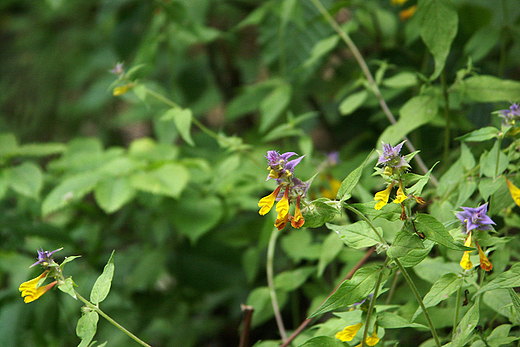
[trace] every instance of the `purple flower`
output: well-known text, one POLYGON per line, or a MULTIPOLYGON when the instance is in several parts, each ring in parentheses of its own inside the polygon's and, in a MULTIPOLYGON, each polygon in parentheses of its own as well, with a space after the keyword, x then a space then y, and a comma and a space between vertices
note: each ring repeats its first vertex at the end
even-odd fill
POLYGON ((113 74, 120 76, 124 74, 123 63, 117 63, 113 69, 109 71, 113 74))
POLYGON ((462 207, 463 211, 456 212, 457 218, 462 222, 463 232, 466 233, 475 229, 482 231, 491 229, 491 225, 495 224, 489 216, 487 216, 487 211, 488 203, 487 203, 476 208, 462 207))
POLYGON ((268 151, 266 158, 269 166, 268 169, 270 172, 267 178, 268 181, 271 177, 272 178, 276 179, 278 183, 282 183, 283 179, 282 178, 286 179, 294 173, 294 167, 299 164, 304 156, 288 161, 288 159, 297 154, 294 152, 287 152, 279 155, 279 152, 272 150, 274 151, 268 151))
POLYGON ((509 109, 506 109, 498 111, 498 113, 499 117, 503 118, 502 123, 504 125, 514 125, 516 120, 520 119, 520 105, 518 104, 512 103, 512 104, 509 109))
POLYGON ((63 249, 63 247, 52 251, 44 251, 42 247, 38 252, 38 261, 31 265, 30 267, 33 267, 39 264, 43 264, 45 266, 52 262, 54 260, 51 258, 53 254, 54 253, 63 249))
POLYGON ((399 154, 404 143, 404 141, 393 147, 389 144, 385 144, 383 141, 383 151, 378 151, 379 155, 378 161, 376 165, 384 164, 382 165, 385 166, 397 169, 410 166, 403 156, 400 156, 399 154))

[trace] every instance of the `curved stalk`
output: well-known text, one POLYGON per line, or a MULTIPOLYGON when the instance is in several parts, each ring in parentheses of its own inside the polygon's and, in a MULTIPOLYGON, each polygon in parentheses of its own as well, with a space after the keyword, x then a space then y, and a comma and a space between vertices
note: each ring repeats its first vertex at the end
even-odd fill
POLYGON ((83 297, 75 290, 74 291, 77 297, 81 301, 89 308, 96 312, 112 324, 123 332, 132 339, 141 345, 146 347, 150 347, 152 346, 148 344, 140 339, 132 333, 122 326, 109 316, 105 313, 97 306, 93 304, 89 301, 83 297))
MULTIPOLYGON (((374 94, 378 100, 381 108, 390 122, 392 124, 396 124, 396 120, 385 101, 376 82, 375 81, 363 57, 355 44, 346 32, 345 33, 319 0, 311 0, 318 10, 349 48, 356 60, 367 80, 374 94)), ((425 175, 429 170, 418 153, 414 158, 425 175)), ((416 150, 409 138, 406 136, 402 138, 406 141, 405 145, 411 152, 415 152, 416 150)), ((438 186, 438 181, 432 174, 430 177, 432 182, 436 186, 438 186)))
MULTIPOLYGON (((383 271, 386 266, 388 262, 389 258, 385 261, 385 264, 380 270, 376 283, 373 296, 371 301, 370 302, 369 307, 366 318, 365 324, 362 341, 361 342, 361 347, 364 347, 365 345, 366 340, 368 336, 368 328, 375 303, 376 300, 378 295, 383 276, 383 271)), ((374 329, 376 329, 375 325, 374 324, 374 329)))
POLYGON ((279 234, 279 230, 275 227, 271 235, 268 246, 266 266, 267 278, 268 286, 276 322, 283 342, 287 341, 287 337, 281 314, 278 303, 275 289, 274 284, 274 274, 273 270, 274 254, 275 247, 277 239, 279 234))

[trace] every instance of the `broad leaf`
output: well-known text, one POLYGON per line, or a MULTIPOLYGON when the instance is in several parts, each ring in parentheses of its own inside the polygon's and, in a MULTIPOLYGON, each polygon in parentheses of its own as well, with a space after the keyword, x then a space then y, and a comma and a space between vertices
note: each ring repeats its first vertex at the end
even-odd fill
POLYGON ((274 278, 274 282, 275 288, 286 292, 290 292, 295 290, 305 283, 309 276, 313 274, 317 269, 313 266, 308 266, 306 267, 301 267, 294 270, 289 271, 285 271, 279 274, 274 278))
POLYGON ((392 245, 391 245, 387 251, 388 257, 393 258, 399 258, 407 255, 411 251, 415 249, 423 249, 425 248, 421 239, 417 235, 410 232, 406 230, 400 230, 397 234, 392 245))
POLYGON ((96 184, 94 191, 94 197, 101 208, 107 213, 112 213, 118 210, 135 196, 135 190, 131 185, 127 177, 110 177, 110 176, 96 184))
POLYGON ((498 289, 502 289, 516 287, 520 286, 520 263, 515 263, 510 269, 506 271, 501 273, 496 277, 488 283, 483 286, 475 293, 474 297, 483 293, 490 290, 498 289))
POLYGON ((95 282, 90 295, 90 300, 93 304, 97 305, 104 300, 107 296, 110 290, 113 276, 115 268, 113 257, 115 251, 113 251, 102 273, 95 282))
POLYGON ((193 117, 191 109, 172 108, 165 112, 165 114, 160 119, 165 121, 173 119, 175 125, 181 136, 189 145, 194 146, 194 143, 192 139, 190 130, 191 130, 192 119, 193 117))
POLYGON ((360 107, 361 107, 366 100, 369 94, 367 90, 363 90, 358 92, 357 92, 350 95, 341 102, 339 106, 339 110, 342 115, 350 115, 360 107))
POLYGON ((470 142, 481 142, 489 140, 497 137, 499 133, 499 129, 489 126, 491 127, 486 127, 480 128, 464 135, 457 138, 456 139, 461 141, 470 142))
POLYGON ((58 285, 58 288, 63 292, 69 294, 72 298, 77 299, 77 297, 73 287, 74 287, 74 283, 71 277, 70 277, 66 279, 65 280, 62 284, 58 285))
POLYGON ((455 86, 465 95, 465 96, 471 100, 479 102, 495 102, 517 100, 520 93, 520 82, 511 80, 505 80, 497 77, 485 75, 478 76, 473 76, 466 79, 455 86))
POLYGON ((178 198, 188 183, 189 177, 189 172, 183 165, 172 163, 167 163, 156 169, 146 172, 138 172, 130 177, 132 186, 137 189, 154 194, 169 196, 174 198, 178 198))
POLYGON ((336 197, 338 199, 341 201, 346 201, 351 197, 351 193, 358 183, 361 177, 364 168, 372 155, 373 151, 371 151, 367 156, 363 163, 355 169, 345 178, 341 184, 336 197))
POLYGON ((411 328, 416 328, 427 329, 427 327, 421 324, 408 322, 408 320, 394 313, 388 312, 383 312, 377 315, 377 322, 378 326, 388 329, 411 328))
POLYGON ((341 206, 340 202, 327 199, 328 198, 320 198, 313 201, 302 211, 305 221, 304 226, 310 228, 315 228, 321 226, 332 219, 341 212, 341 206))
MULTIPOLYGON (((357 249, 369 247, 379 244, 382 242, 374 230, 364 221, 359 221, 353 224, 343 225, 336 225, 327 223, 326 226, 331 230, 337 233, 346 245, 352 248, 357 249)), ((382 235, 383 231, 382 228, 378 228, 379 233, 382 235)))
POLYGON ((7 169, 3 175, 13 190, 22 195, 33 198, 38 198, 43 184, 43 176, 39 167, 32 163, 26 162, 18 166, 7 169))
MULTIPOLYGON (((440 302, 449 298, 462 284, 462 280, 460 276, 454 273, 448 273, 444 275, 436 282, 434 284, 424 298, 423 302, 426 308, 436 306, 440 302)), ((418 315, 422 312, 422 308, 420 306, 416 311, 412 319, 412 321, 416 319, 418 315)))
POLYGON ((430 215, 424 214, 417 214, 414 224, 418 232, 423 233, 426 237, 426 238, 431 240, 448 248, 458 250, 464 251, 474 249, 465 246, 462 244, 456 243, 451 235, 446 229, 443 224, 439 222, 436 218, 430 215))
POLYGON ((77 347, 87 347, 95 336, 97 329, 97 325, 99 318, 98 313, 94 311, 90 311, 83 314, 82 317, 78 321, 76 328, 76 333, 79 338, 81 338, 81 342, 77 347))
POLYGON ((458 325, 455 331, 451 347, 460 347, 465 345, 468 339, 473 332, 479 320, 479 306, 480 300, 477 300, 471 308, 467 312, 462 319, 458 325))

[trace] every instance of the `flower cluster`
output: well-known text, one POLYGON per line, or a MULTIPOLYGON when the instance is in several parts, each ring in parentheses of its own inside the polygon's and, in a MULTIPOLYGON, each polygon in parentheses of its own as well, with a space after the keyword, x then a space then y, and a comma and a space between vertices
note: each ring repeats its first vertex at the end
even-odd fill
MULTIPOLYGON (((379 210, 385 206, 389 201, 390 195, 394 186, 398 185, 398 189, 393 203, 401 204, 403 211, 401 219, 406 219, 403 203, 408 197, 405 192, 405 189, 402 178, 403 174, 410 168, 409 161, 412 158, 406 158, 400 155, 400 152, 404 143, 404 141, 393 147, 389 144, 383 143, 383 151, 378 151, 379 155, 379 158, 376 166, 381 165, 385 170, 379 169, 382 178, 383 176, 388 183, 387 188, 376 193, 373 200, 377 201, 375 209, 379 210)), ((419 203, 424 203, 424 199, 414 196, 412 197, 419 203)))
MULTIPOLYGON (((462 222, 462 232, 468 235, 464 245, 468 247, 476 246, 479 254, 481 268, 487 271, 492 270, 493 266, 482 249, 477 241, 472 235, 475 230, 482 231, 486 231, 492 229, 491 225, 495 224, 487 214, 487 210, 488 204, 486 203, 476 208, 462 207, 463 210, 456 213, 457 218, 462 222)), ((468 270, 473 268, 473 264, 470 260, 470 253, 473 251, 465 251, 461 260, 460 264, 463 269, 468 270)))
POLYGON ((520 104, 518 104, 512 103, 512 104, 509 109, 507 109, 501 110, 497 112, 500 118, 501 117, 502 119, 502 124, 506 126, 514 126, 516 122, 516 121, 520 120, 520 104))
POLYGON ((260 208, 259 215, 265 215, 270 211, 277 200, 276 210, 278 214, 275 225, 279 230, 283 229, 290 220, 292 226, 296 228, 301 228, 305 222, 301 209, 301 198, 305 196, 308 188, 308 184, 294 177, 294 167, 299 164, 303 156, 290 160, 289 159, 297 154, 293 152, 288 152, 281 154, 276 151, 268 151, 266 158, 268 162, 268 167, 269 173, 267 179, 275 179, 279 186, 270 194, 260 199, 258 205, 260 208), (289 213, 289 207, 291 201, 296 201, 294 216, 289 213))
POLYGON ((20 285, 19 290, 20 291, 25 303, 29 303, 36 300, 56 285, 58 281, 56 280, 44 286, 43 284, 47 278, 58 277, 59 266, 52 258, 53 253, 62 250, 62 248, 51 251, 38 250, 38 260, 33 264, 30 267, 38 265, 42 265, 45 270, 42 274, 35 278, 25 282, 20 285))

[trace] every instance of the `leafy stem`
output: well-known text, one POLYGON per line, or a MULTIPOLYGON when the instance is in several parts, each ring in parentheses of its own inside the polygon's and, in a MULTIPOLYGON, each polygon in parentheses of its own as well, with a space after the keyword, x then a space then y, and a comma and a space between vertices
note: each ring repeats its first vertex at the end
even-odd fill
POLYGON ((122 326, 109 316, 101 310, 98 306, 93 304, 82 296, 75 290, 74 291, 74 292, 79 300, 83 302, 88 308, 96 312, 103 317, 112 324, 123 332, 132 339, 141 345, 146 347, 150 347, 152 346, 148 344, 140 339, 132 333, 122 326))
POLYGON ((452 333, 452 340, 455 334, 458 322, 458 319, 460 307, 460 302, 462 293, 462 289, 464 281, 464 278, 461 278, 461 283, 459 288, 457 292, 456 303, 456 307, 454 317, 452 333))
POLYGON ((274 253, 277 239, 279 234, 279 230, 275 227, 271 235, 268 246, 267 255, 266 267, 268 287, 271 300, 276 321, 282 340, 282 341, 286 341, 287 337, 281 314, 278 303, 274 283, 274 274, 273 269, 274 257, 274 253))
MULTIPOLYGON (((375 302, 378 296, 381 283, 383 278, 384 270, 387 265, 389 261, 388 257, 384 265, 380 270, 375 286, 375 288, 373 296, 371 301, 370 302, 366 318, 365 325, 363 333, 363 337, 361 343, 361 347, 364 347, 365 345, 366 340, 368 336, 368 329, 370 322, 371 316, 374 308, 375 302)), ((372 329, 376 329, 375 325, 372 329)))

